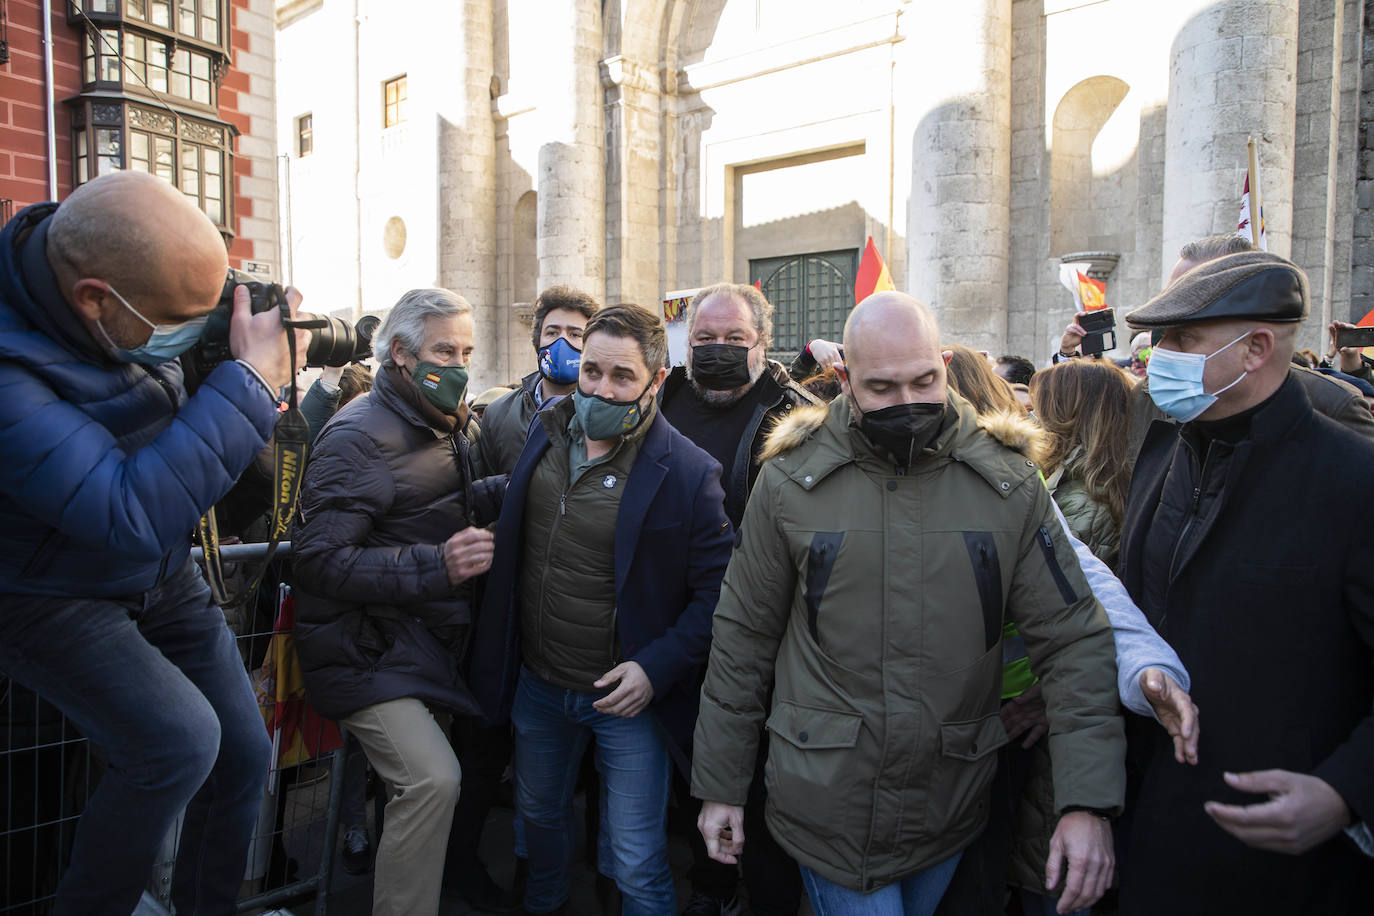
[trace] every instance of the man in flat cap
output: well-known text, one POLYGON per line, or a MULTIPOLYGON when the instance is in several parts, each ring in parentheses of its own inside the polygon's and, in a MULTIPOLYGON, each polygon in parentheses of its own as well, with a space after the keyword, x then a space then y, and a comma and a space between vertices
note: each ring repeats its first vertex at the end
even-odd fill
MULTIPOLYGON (((1374 420, 1357 390, 1345 379, 1339 379, 1302 367, 1291 365, 1288 374, 1303 386, 1314 409, 1374 441, 1374 420)), ((1247 239, 1234 233, 1203 237, 1183 245, 1165 285, 1171 285, 1186 273, 1202 264, 1228 255, 1257 250, 1247 239)), ((1165 416, 1155 405, 1149 394, 1148 380, 1135 386, 1130 399, 1130 426, 1127 450, 1128 458, 1133 461, 1152 421, 1165 416)), ((1060 345, 1060 357, 1075 349, 1082 337, 1077 334, 1078 327, 1075 321, 1066 329, 1060 345)))
POLYGON ((1163 330, 1148 367, 1151 398, 1175 423, 1156 421, 1148 431, 1136 464, 1122 538, 1122 577, 1133 597, 1193 675, 1192 694, 1205 719, 1196 768, 1176 764, 1172 742, 1160 729, 1136 727, 1130 741, 1140 777, 1125 831, 1121 896, 1122 913, 1374 913, 1374 865, 1360 850, 1374 851, 1367 825, 1374 821, 1374 543, 1361 528, 1331 522, 1333 509, 1342 517, 1369 518, 1374 502, 1367 476, 1374 465, 1374 444, 1314 410, 1303 385, 1288 374, 1295 334, 1308 309, 1306 277, 1292 262, 1266 252, 1248 251, 1215 258, 1192 269, 1126 320, 1135 327, 1163 330))

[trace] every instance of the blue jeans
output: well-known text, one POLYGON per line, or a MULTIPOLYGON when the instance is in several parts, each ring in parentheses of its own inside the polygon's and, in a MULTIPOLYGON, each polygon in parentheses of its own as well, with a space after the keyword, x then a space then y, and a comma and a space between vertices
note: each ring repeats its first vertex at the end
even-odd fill
POLYGON ((648 709, 629 719, 598 712, 592 705, 603 694, 559 688, 522 669, 512 712, 515 736, 516 807, 524 822, 529 861, 525 908, 534 913, 549 913, 567 900, 572 852, 572 801, 579 766, 588 741, 595 738, 603 785, 604 812, 601 827, 608 841, 611 871, 623 895, 623 916, 659 916, 676 913, 675 888, 668 857, 666 822, 671 762, 667 745, 648 709))
POLYGON ((148 881, 160 845, 179 811, 187 809, 173 880, 172 898, 179 914, 233 914, 268 769, 271 747, 244 667, 223 617, 196 567, 189 561, 162 585, 129 598, 101 599, 6 595, 0 601, 0 670, 54 704, 101 750, 109 765, 81 818, 70 863, 61 881, 53 913, 128 916, 148 881))
POLYGON ((961 854, 956 854, 947 860, 867 894, 849 889, 830 881, 804 866, 800 867, 802 878, 816 916, 932 916, 954 874, 961 854))

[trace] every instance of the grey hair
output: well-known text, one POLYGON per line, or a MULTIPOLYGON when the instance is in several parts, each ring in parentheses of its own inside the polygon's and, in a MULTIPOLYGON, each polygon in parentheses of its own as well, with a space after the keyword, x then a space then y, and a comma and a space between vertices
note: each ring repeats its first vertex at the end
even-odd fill
POLYGON ((1251 241, 1242 236, 1233 233, 1208 236, 1183 245, 1179 252, 1179 258, 1197 265, 1232 254, 1257 250, 1251 241))
POLYGON ((402 295, 386 316, 374 338, 373 351, 382 366, 395 366, 391 351, 393 341, 399 341, 403 350, 417 354, 424 341, 426 333, 426 320, 432 317, 444 317, 472 313, 472 307, 466 299, 450 290, 442 288, 412 289, 402 295))
POLYGON ((689 338, 693 330, 698 309, 709 298, 716 295, 729 295, 743 300, 748 306, 752 314, 754 327, 765 350, 771 348, 772 320, 774 307, 757 287, 748 284, 720 283, 700 290, 688 304, 685 316, 689 338))

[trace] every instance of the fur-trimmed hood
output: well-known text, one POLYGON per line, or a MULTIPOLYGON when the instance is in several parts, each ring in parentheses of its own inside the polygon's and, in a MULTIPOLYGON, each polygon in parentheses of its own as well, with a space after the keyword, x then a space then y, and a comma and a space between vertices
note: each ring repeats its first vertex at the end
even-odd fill
POLYGON ((1041 427, 1026 414, 1009 411, 1002 411, 997 413, 978 416, 978 426, 1002 444, 1022 454, 1027 458, 1038 462, 1043 450, 1045 434, 1041 427))
MULTIPOLYGON (((1030 460, 1037 460, 1042 450, 1044 435, 1043 431, 1029 416, 1008 411, 979 417, 978 426, 1003 445, 1020 453, 1030 460)), ((823 405, 797 408, 779 421, 770 433, 759 460, 764 462, 795 449, 813 435, 825 423, 829 409, 823 405)))
POLYGON ((823 404, 796 408, 780 419, 769 433, 759 459, 762 463, 791 451, 801 445, 824 424, 829 412, 828 406, 823 404))

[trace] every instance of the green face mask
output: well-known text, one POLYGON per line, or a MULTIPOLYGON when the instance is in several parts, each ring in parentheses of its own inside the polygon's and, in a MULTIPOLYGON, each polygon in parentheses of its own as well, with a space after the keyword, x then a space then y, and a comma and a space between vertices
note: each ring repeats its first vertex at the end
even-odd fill
POLYGON ((463 399, 468 382, 468 371, 466 366, 439 366, 429 362, 419 361, 412 373, 412 379, 423 396, 443 412, 451 414, 456 412, 463 399))
POLYGON ((614 401, 597 396, 584 394, 579 387, 573 391, 574 410, 585 434, 591 440, 598 441, 616 438, 628 434, 638 427, 644 416, 641 400, 653 382, 652 378, 638 397, 629 401, 614 401))

